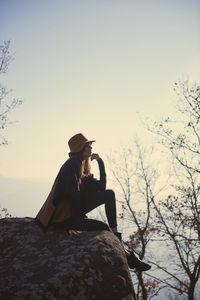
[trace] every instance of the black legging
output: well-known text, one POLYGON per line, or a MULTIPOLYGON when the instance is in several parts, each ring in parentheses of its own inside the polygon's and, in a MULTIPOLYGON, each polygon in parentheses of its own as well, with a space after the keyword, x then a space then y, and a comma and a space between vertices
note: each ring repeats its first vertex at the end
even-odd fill
POLYGON ((67 229, 88 231, 103 230, 108 230, 117 226, 116 213, 116 203, 115 194, 113 190, 107 189, 107 190, 95 192, 90 194, 84 199, 82 199, 82 203, 80 205, 80 209, 78 213, 70 217, 62 222, 56 223, 56 227, 67 229), (89 219, 85 214, 91 211, 102 204, 105 204, 105 211, 109 226, 104 222, 93 219, 89 219))

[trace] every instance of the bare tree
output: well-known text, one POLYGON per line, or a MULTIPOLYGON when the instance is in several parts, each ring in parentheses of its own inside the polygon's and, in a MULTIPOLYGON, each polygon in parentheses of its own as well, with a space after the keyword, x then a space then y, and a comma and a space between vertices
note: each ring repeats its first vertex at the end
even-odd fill
MULTIPOLYGON (((117 184, 120 189, 121 195, 119 202, 121 206, 120 218, 125 221, 126 231, 129 239, 123 242, 128 248, 130 250, 134 250, 141 260, 148 260, 148 257, 152 256, 152 242, 156 229, 154 225, 151 204, 152 193, 155 192, 156 188, 155 186, 158 178, 158 173, 151 165, 150 159, 153 149, 144 150, 136 139, 134 145, 130 148, 124 146, 118 155, 114 155, 115 159, 108 158, 111 166, 111 170, 117 184)), ((165 286, 155 277, 136 271, 133 273, 134 279, 135 297, 137 300, 141 299, 143 300, 152 299, 165 286)))
POLYGON ((176 119, 172 119, 171 117, 167 117, 163 120, 159 122, 153 122, 153 124, 147 125, 148 130, 152 132, 157 134, 160 138, 160 142, 166 149, 170 151, 174 160, 180 165, 187 168, 196 173, 200 173, 199 154, 200 156, 200 87, 195 83, 191 85, 187 79, 187 81, 175 83, 174 91, 175 91, 178 97, 178 103, 176 111, 176 119))
MULTIPOLYGON (((0 83, 0 141, 0 145, 5 145, 9 144, 5 137, 1 134, 1 132, 5 129, 9 122, 9 118, 8 117, 12 110, 22 103, 22 101, 13 97, 12 94, 12 90, 6 89, 8 88, 4 85, 0 83)), ((1 44, 0 47, 0 75, 1 77, 7 73, 8 69, 8 67, 13 58, 13 55, 11 55, 9 50, 10 46, 10 41, 5 41, 2 46, 1 44)))
POLYGON ((5 218, 9 218, 13 216, 8 212, 8 210, 6 208, 1 208, 0 211, 0 219, 5 218))
POLYGON ((165 199, 161 199, 158 203, 152 196, 152 203, 156 212, 157 230, 161 237, 166 241, 166 245, 171 253, 168 259, 169 263, 167 267, 164 262, 153 263, 167 276, 163 281, 172 289, 182 295, 186 295, 189 300, 193 300, 196 286, 200 275, 200 206, 199 202, 200 196, 200 169, 199 165, 200 157, 200 87, 196 84, 190 85, 188 81, 175 83, 175 90, 179 98, 176 117, 175 120, 169 117, 160 122, 156 122, 152 125, 148 126, 148 129, 159 136, 159 142, 170 152, 172 161, 173 170, 172 177, 174 183, 170 186, 174 189, 165 199))
POLYGON ((158 179, 155 165, 150 163, 151 152, 144 152, 136 141, 135 150, 124 147, 119 159, 113 162, 112 172, 121 191, 121 218, 130 224, 129 240, 124 243, 139 255, 140 259, 146 258, 154 266, 154 270, 144 274, 135 272, 135 291, 136 299, 150 299, 156 295, 161 288, 171 292, 171 298, 195 300, 195 292, 198 294, 197 286, 200 274, 200 206, 199 202, 200 192, 200 169, 199 165, 200 157, 200 87, 194 83, 191 87, 188 81, 175 83, 175 90, 179 98, 176 116, 175 120, 168 117, 160 122, 155 122, 147 128, 159 137, 159 142, 169 152, 168 162, 171 167, 171 184, 166 186, 163 195, 155 186, 158 179), (157 249, 156 256, 154 249, 157 249))

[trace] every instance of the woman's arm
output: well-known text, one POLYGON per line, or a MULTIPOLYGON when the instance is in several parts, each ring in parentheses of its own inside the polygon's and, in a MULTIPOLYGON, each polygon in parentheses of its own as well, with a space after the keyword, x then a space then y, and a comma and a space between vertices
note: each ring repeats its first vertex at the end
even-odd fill
POLYGON ((99 166, 100 176, 99 185, 101 190, 105 190, 106 188, 106 175, 104 163, 102 159, 100 157, 97 161, 99 166))
POLYGON ((105 190, 106 188, 106 175, 104 163, 102 159, 100 158, 98 154, 92 154, 91 159, 91 160, 96 159, 98 163, 100 175, 100 180, 97 181, 99 189, 101 190, 105 190))

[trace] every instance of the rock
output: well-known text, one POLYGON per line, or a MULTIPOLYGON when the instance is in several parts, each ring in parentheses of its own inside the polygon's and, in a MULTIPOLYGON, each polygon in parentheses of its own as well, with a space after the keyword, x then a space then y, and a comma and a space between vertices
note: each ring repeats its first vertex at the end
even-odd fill
POLYGON ((38 226, 34 224, 32 218, 5 218, 0 220, 0 300, 54 300, 58 299, 63 300, 79 299, 82 300, 90 300, 94 299, 101 300, 130 300, 134 299, 132 282, 125 255, 122 246, 116 237, 111 233, 106 231, 84 232, 80 232, 76 234, 70 234, 67 232, 42 232, 38 226))

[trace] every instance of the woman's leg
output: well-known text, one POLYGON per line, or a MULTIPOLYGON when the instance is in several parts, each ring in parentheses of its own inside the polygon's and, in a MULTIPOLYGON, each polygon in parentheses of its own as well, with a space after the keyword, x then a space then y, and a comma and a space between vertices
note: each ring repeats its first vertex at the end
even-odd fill
POLYGON ((70 229, 75 230, 93 231, 100 230, 110 230, 110 227, 113 232, 117 232, 116 209, 116 204, 115 195, 112 190, 105 190, 89 194, 87 198, 82 199, 82 206, 76 214, 70 217, 66 220, 58 223, 54 223, 54 226, 68 230, 70 229), (86 214, 102 204, 105 204, 105 209, 108 222, 109 226, 103 222, 96 220, 87 218, 85 215, 86 214))
POLYGON ((93 219, 90 219, 88 218, 84 215, 73 215, 66 220, 62 222, 53 223, 55 224, 53 225, 57 228, 68 230, 74 230, 87 231, 91 231, 106 230, 110 231, 109 226, 105 223, 104 222, 93 219))
POLYGON ((117 232, 117 225, 116 206, 116 200, 114 191, 110 189, 108 189, 103 191, 99 191, 90 195, 85 199, 83 199, 83 205, 80 211, 80 213, 85 214, 91 211, 97 207, 103 204, 105 204, 105 210, 108 223, 110 227, 113 232, 117 232))

